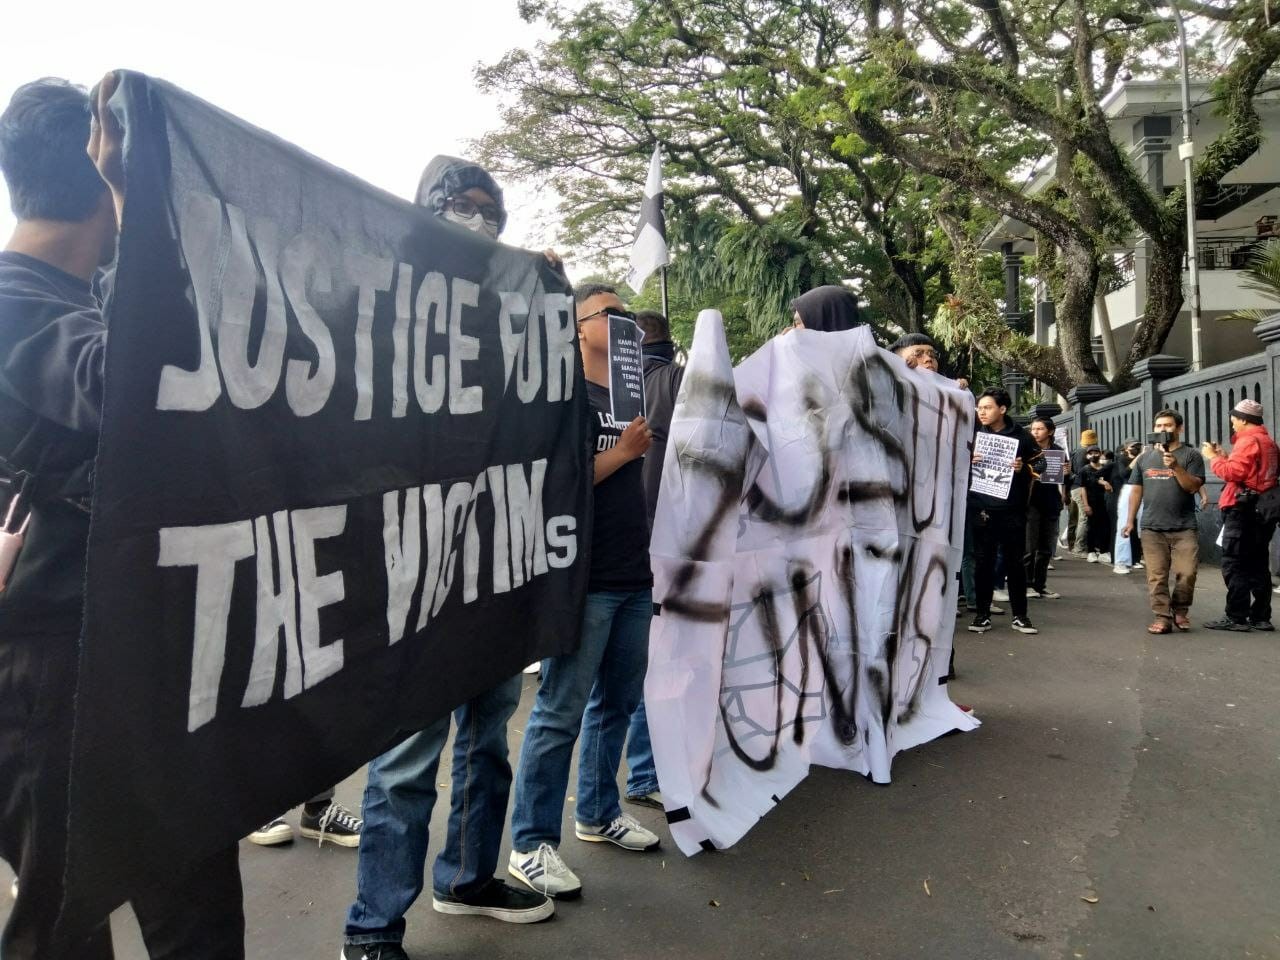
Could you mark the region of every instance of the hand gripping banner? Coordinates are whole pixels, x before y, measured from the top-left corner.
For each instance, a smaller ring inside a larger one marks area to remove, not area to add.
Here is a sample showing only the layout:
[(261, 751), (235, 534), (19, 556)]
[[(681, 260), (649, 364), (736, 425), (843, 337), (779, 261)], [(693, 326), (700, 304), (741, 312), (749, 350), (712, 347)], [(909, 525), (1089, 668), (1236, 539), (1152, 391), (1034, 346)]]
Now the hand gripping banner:
[(733, 369), (718, 312), (702, 312), (671, 425), (652, 542), (656, 607), (646, 685), (648, 719), (664, 801), (674, 838), (684, 853), (730, 846), (807, 775), (810, 763), (854, 771), (888, 783), (892, 756), (954, 729), (974, 729), (978, 722), (955, 707), (946, 693), (962, 543), (974, 404), (971, 396), (938, 374), (908, 368), (900, 358), (876, 346), (867, 326), (839, 334), (801, 330), (776, 338)]
[(95, 484), (72, 770), (64, 930), (83, 929), (147, 884), (176, 875), (537, 659), (575, 646), (585, 588), (590, 485), (587, 409), (570, 295), (542, 256), (500, 246), (391, 196), (163, 82), (126, 72), (109, 106), (124, 123), (127, 195), (114, 288), (107, 305), (106, 395)]

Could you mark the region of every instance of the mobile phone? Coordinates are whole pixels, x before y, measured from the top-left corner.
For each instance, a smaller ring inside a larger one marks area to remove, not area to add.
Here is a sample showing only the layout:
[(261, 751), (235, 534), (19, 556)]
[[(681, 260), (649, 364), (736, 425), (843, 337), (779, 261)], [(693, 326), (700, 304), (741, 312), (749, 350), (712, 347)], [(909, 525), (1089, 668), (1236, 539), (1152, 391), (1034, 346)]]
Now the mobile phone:
[(1147, 435), (1147, 443), (1166, 447), (1173, 441), (1174, 437), (1173, 433), (1166, 431), (1154, 432)]

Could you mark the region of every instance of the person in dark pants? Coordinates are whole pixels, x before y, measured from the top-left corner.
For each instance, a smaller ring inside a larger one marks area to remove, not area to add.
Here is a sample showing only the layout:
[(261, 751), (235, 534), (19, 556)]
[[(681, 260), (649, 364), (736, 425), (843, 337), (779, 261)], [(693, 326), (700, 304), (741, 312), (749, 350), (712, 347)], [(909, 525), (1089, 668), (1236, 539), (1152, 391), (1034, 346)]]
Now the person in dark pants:
[(1231, 412), (1232, 448), (1229, 457), (1218, 442), (1205, 442), (1201, 451), (1211, 470), (1225, 482), (1219, 503), (1223, 519), (1222, 550), (1222, 573), (1227, 589), (1225, 617), (1205, 624), (1208, 629), (1239, 631), (1256, 630), (1271, 631), (1271, 591), (1268, 551), (1275, 524), (1263, 520), (1257, 510), (1258, 496), (1277, 486), (1277, 470), (1280, 465), (1280, 452), (1264, 426), (1262, 404), (1250, 399), (1242, 399)]
[[(1003, 498), (970, 490), (967, 508), (967, 525), (972, 530), (975, 549), (977, 612), (968, 628), (970, 632), (983, 633), (991, 629), (990, 610), (993, 595), (997, 552), (1002, 550), (1007, 558), (1021, 558), (1024, 554), (1030, 482), (1029, 460), (1038, 454), (1039, 448), (1029, 434), (1007, 416), (1011, 401), (1004, 389), (995, 388), (984, 391), (978, 398), (977, 413), (980, 424), (978, 434), (991, 433), (1013, 438), (1017, 445), (1012, 481), (1007, 495)], [(1006, 565), (1007, 584), (1012, 614), (1011, 626), (1014, 630), (1026, 634), (1038, 633), (1027, 615), (1026, 570), (1021, 562), (1013, 562)], [(981, 455), (975, 452), (974, 465), (981, 462)]]
[(1087, 561), (1091, 563), (1100, 562), (1111, 564), (1112, 528), (1108, 506), (1109, 497), (1115, 488), (1110, 467), (1103, 465), (1102, 451), (1095, 446), (1087, 451), (1086, 462), (1077, 479), (1084, 492), (1084, 510), (1087, 518), (1086, 535)]
[[(441, 914), (485, 917), (503, 922), (524, 924), (543, 921), (554, 914), (554, 903), (544, 895), (511, 885), (496, 877), (512, 780), (507, 730), (521, 696), (522, 676), (515, 674), (389, 750), (370, 763), (362, 810), (365, 819), (359, 832), (356, 897), (347, 914), (341, 957), (345, 960), (407, 960), (402, 944), (407, 914), (423, 890), (431, 815), (437, 798), (437, 774), (452, 721), (455, 725), (449, 814), (442, 848), (431, 871), (433, 909)], [(415, 201), (446, 221), (496, 240), (508, 219), (500, 186), (484, 168), (467, 160), (441, 155), (431, 159), (421, 176)], [(548, 263), (559, 270), (559, 258), (547, 251)]]
[[(649, 528), (653, 527), (670, 424), (685, 368), (675, 361), (675, 349), (671, 337), (668, 319), (657, 311), (638, 311), (635, 319), (644, 334), (643, 345), (646, 420), (652, 435), (650, 446), (643, 459), (642, 474)], [(627, 738), (626, 753), (628, 772), (626, 795), (628, 802), (658, 808), (663, 806), (648, 727), (644, 699), (632, 716)], [(599, 709), (594, 699), (588, 706), (589, 714)]]
[(1048, 568), (1054, 552), (1060, 516), (1066, 498), (1060, 484), (1041, 482), (1043, 450), (1056, 450), (1065, 453), (1053, 440), (1055, 425), (1052, 419), (1043, 416), (1030, 422), (1030, 433), (1040, 450), (1029, 461), (1034, 477), (1028, 506), (1024, 563), (1030, 596), (1042, 599), (1056, 599), (1061, 596), (1047, 587)]
[[(107, 330), (92, 280), (112, 261), (125, 195), (121, 159), (122, 133), (105, 106), (116, 81), (110, 74), (101, 85), (96, 106), (84, 89), (50, 77), (19, 87), (0, 119), (0, 165), (18, 223), (0, 258), (0, 476), (8, 487), (3, 510), (25, 526), (25, 541), (14, 562), (0, 572), (5, 588), (0, 594), (0, 854), (18, 874), (17, 897), (0, 939), (0, 955), (7, 960), (109, 960), (114, 955), (106, 916), (84, 941), (71, 942), (55, 928), (66, 863), (67, 803), (89, 516), (90, 477), (101, 419)], [(239, 960), (244, 957), (244, 923), (237, 847), (233, 844), (189, 874), (168, 878), (131, 902), (150, 957), (189, 960)]]

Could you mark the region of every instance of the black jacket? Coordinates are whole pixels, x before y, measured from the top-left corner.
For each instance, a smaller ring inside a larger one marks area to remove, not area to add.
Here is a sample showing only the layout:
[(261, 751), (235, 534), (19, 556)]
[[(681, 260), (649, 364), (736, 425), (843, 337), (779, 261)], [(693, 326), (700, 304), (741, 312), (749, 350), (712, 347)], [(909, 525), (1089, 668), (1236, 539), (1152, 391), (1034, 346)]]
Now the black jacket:
[(684, 367), (674, 363), (674, 347), (670, 341), (643, 346), (646, 419), (653, 436), (651, 445), (644, 458), (643, 478), (647, 511), (651, 530), (655, 514), (671, 418), (684, 374)]
[(102, 407), (106, 329), (97, 299), (87, 283), (41, 261), (14, 253), (0, 253), (0, 462), (0, 480), (6, 481), (0, 500), (6, 510), (16, 487), (25, 483), (25, 500), (32, 513), (24, 544), (6, 589), (0, 595), (0, 643), (20, 635), (78, 634), (89, 521), (87, 507)]

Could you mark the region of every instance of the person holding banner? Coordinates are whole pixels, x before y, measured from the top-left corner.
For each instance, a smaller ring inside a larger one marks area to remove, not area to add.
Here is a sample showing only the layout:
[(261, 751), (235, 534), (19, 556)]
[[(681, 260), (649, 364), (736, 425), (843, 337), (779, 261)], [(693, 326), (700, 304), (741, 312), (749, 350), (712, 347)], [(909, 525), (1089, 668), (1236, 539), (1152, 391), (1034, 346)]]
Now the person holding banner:
[[(518, 888), (495, 877), (512, 777), (507, 736), (508, 722), (518, 706), (522, 685), (521, 674), (516, 674), (453, 711), (456, 733), (453, 747), (451, 803), (444, 846), (432, 867), (433, 909), (441, 914), (482, 916), (513, 923), (536, 923), (554, 915), (554, 904), (547, 896)], [(405, 916), (422, 890), (431, 815), (437, 795), (437, 773), (450, 727), (449, 714), (371, 762), (361, 811), (366, 819), (359, 840), (356, 895), (345, 924), (344, 960), (406, 958), (401, 944), (406, 926)], [(500, 186), (483, 167), (463, 159), (440, 155), (431, 159), (420, 178), (415, 201), (443, 219), (496, 240), (508, 219)], [(559, 270), (559, 258), (547, 253), (548, 262)]]
[[(544, 661), (543, 678), (525, 733), (515, 787), (509, 872), (531, 889), (562, 899), (581, 894), (582, 882), (558, 854), (574, 742), (581, 739), (574, 834), (582, 841), (611, 843), (631, 852), (657, 849), (660, 838), (622, 811), (616, 779), (628, 726), (642, 698), (647, 663), (653, 580), (649, 560), (649, 526), (645, 511), (641, 462), (653, 439), (643, 415), (625, 424), (615, 420), (610, 393), (609, 330), (614, 318), (633, 319), (612, 286), (585, 283), (576, 290), (578, 335), (594, 424), (594, 502), (590, 575), (579, 650)], [(583, 721), (590, 700), (596, 704), (587, 724)]]
[[(114, 956), (106, 916), (86, 940), (69, 941), (54, 925), (63, 900), (70, 762), (93, 467), (102, 413), (106, 327), (94, 281), (113, 259), (125, 199), (121, 130), (105, 105), (115, 85), (109, 74), (94, 105), (83, 88), (49, 77), (19, 87), (0, 119), (0, 162), (18, 224), (0, 257), (0, 476), (7, 484), (9, 522), (0, 551), (0, 854), (18, 873), (18, 896), (0, 939), (0, 955), (7, 960), (106, 960)], [(232, 845), (190, 873), (168, 877), (131, 901), (151, 958), (235, 960), (244, 956), (244, 923), (237, 847)]]
[(1007, 415), (1011, 402), (1007, 392), (998, 387), (983, 391), (978, 400), (977, 413), (980, 425), (976, 436), (966, 522), (973, 535), (975, 549), (977, 610), (967, 630), (982, 634), (992, 628), (990, 617), (998, 552), (1011, 560), (1006, 567), (1007, 584), (1012, 614), (1011, 626), (1015, 631), (1026, 634), (1039, 633), (1027, 616), (1026, 568), (1015, 560), (1025, 552), (1028, 501), (1030, 496), (1030, 471), (1027, 465), (1040, 449), (1028, 434)]
[(1065, 503), (1062, 484), (1066, 474), (1065, 466), (1066, 452), (1054, 442), (1055, 423), (1049, 417), (1038, 417), (1030, 423), (1030, 433), (1040, 450), (1028, 461), (1032, 469), (1033, 481), (1027, 516), (1025, 566), (1030, 595), (1042, 599), (1057, 599), (1062, 595), (1047, 588), (1047, 573), (1053, 555), (1060, 515)]

